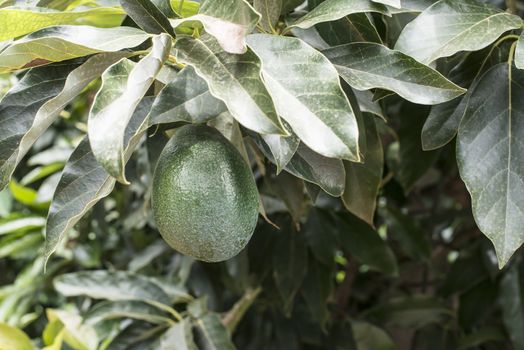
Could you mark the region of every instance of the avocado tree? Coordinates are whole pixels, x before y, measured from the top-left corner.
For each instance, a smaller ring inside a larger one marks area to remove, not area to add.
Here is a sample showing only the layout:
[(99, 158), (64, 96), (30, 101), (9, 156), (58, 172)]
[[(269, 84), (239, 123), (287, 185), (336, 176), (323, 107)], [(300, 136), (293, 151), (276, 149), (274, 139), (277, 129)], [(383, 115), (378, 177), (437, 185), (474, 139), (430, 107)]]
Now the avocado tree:
[(524, 47), (523, 0), (74, 0), (0, 0), (0, 213), (0, 349), (151, 349), (172, 350), (217, 349), (524, 349), (524, 262), (518, 249), (524, 242)]

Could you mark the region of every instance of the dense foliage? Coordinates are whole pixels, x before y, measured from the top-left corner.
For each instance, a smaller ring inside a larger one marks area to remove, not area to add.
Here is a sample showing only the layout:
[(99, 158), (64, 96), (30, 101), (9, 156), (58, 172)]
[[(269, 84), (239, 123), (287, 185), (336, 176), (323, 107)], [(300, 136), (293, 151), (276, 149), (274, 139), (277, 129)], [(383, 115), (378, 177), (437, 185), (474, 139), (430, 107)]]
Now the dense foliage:
[[(0, 190), (0, 349), (159, 349), (163, 350), (224, 349), (524, 349), (524, 262), (518, 249), (524, 241), (524, 41), (523, 26), (524, 0), (209, 0), (200, 2), (187, 0), (0, 0)], [(249, 165), (258, 186), (260, 219), (248, 247), (232, 259), (219, 263), (203, 263), (172, 250), (158, 234), (150, 203), (154, 168), (163, 148), (181, 125), (206, 124), (222, 132)]]

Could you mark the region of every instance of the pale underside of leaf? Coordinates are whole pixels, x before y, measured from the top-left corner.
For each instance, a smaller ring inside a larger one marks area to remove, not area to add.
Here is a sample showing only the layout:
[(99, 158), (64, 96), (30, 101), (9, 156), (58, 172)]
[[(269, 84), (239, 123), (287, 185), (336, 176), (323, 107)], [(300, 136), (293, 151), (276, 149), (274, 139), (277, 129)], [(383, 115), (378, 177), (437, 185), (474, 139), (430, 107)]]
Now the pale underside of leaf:
[(520, 69), (524, 69), (524, 33), (521, 33), (519, 37), (515, 52), (515, 63), (516, 67)]
[(389, 11), (385, 5), (367, 0), (326, 0), (307, 14), (295, 21), (290, 27), (296, 27), (304, 29), (308, 28), (320, 23), (337, 20), (354, 13), (375, 12), (388, 15)]
[(342, 78), (350, 85), (356, 89), (363, 90), (378, 88), (394, 91), (402, 97), (414, 103), (431, 105), (446, 102), (464, 93), (466, 90), (454, 84), (437, 71), (400, 52), (389, 49), (383, 45), (371, 43), (355, 43), (339, 46), (323, 51), (326, 56), (334, 64)]
[(178, 37), (175, 47), (178, 61), (193, 66), (198, 75), (206, 81), (212, 95), (224, 102), (235, 119), (245, 127), (262, 134), (286, 134), (285, 130), (281, 123), (272, 100), (262, 81), (260, 73), (261, 65), (259, 58), (250, 50), (241, 55), (235, 55), (222, 51), (217, 41), (208, 35), (203, 35), (198, 39), (187, 37)]
[(101, 52), (113, 52), (137, 46), (148, 39), (150, 35), (138, 29), (127, 27), (105, 28), (98, 28), (87, 26), (68, 26), (64, 25), (42, 29), (12, 43), (0, 53), (0, 73), (20, 69), (28, 65), (41, 65), (47, 62), (58, 62)]
[(124, 166), (124, 136), (125, 130), (137, 106), (148, 90), (169, 54), (172, 44), (171, 37), (165, 33), (153, 38), (153, 46), (151, 52), (135, 65), (125, 58), (109, 68), (102, 76), (102, 86), (97, 94), (89, 115), (88, 133), (92, 151), (97, 159), (112, 176), (126, 185)]
[(295, 133), (304, 143), (317, 152), (327, 157), (347, 159), (353, 161), (359, 161), (358, 142), (358, 128), (353, 111), (346, 97), (341, 88), (337, 71), (329, 61), (320, 53), (300, 40), (295, 38), (257, 34), (248, 37), (248, 44), (262, 60), (262, 72), (267, 87), (272, 97), (279, 115), (288, 122)]
[(438, 58), (450, 56), (460, 51), (474, 51), (482, 49), (490, 44), (506, 31), (520, 28), (522, 21), (519, 17), (499, 10), (490, 5), (481, 3), (475, 0), (441, 0), (428, 8), (404, 28), (394, 48), (401, 51), (423, 63), (429, 64)]
[(457, 141), (457, 157), (460, 173), (472, 197), (473, 214), (480, 229), (494, 244), (500, 267), (504, 266), (524, 241), (524, 166), (521, 155), (524, 151), (524, 103), (521, 97), (524, 93), (524, 72), (510, 67), (505, 62), (491, 68), (482, 78), (472, 93), (458, 132)]

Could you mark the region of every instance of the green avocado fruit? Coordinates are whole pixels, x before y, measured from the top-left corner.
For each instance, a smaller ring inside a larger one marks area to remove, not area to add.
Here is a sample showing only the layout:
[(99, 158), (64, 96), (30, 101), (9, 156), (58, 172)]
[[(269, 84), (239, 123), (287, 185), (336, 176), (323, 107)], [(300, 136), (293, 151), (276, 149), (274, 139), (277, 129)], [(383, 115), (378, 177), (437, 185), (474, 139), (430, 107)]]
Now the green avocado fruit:
[(153, 214), (160, 234), (171, 247), (184, 254), (203, 261), (212, 262), (224, 261), (238, 254), (248, 243), (256, 226), (258, 218), (258, 192), (251, 170), (246, 162), (233, 145), (215, 129), (206, 126), (186, 125), (179, 129), (160, 154), (153, 178), (152, 205)]

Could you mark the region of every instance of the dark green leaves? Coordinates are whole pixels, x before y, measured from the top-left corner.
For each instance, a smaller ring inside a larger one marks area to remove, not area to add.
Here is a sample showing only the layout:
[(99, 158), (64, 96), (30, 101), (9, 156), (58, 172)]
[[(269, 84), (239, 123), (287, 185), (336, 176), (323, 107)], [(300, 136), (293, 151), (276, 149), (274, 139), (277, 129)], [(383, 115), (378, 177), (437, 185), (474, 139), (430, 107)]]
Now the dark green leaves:
[(457, 140), (457, 157), (460, 173), (472, 197), (473, 214), (480, 229), (494, 244), (501, 268), (507, 263), (513, 253), (524, 241), (522, 229), (524, 222), (524, 186), (522, 181), (524, 170), (520, 155), (523, 150), (521, 139), (524, 135), (524, 125), (521, 121), (524, 114), (524, 105), (520, 97), (524, 92), (524, 72), (504, 63), (492, 67), (482, 78), (472, 92), (464, 117), (460, 125)]
[(233, 116), (238, 122), (246, 127), (262, 134), (285, 133), (281, 124), (270, 96), (260, 78), (261, 62), (251, 50), (241, 55), (234, 55), (223, 51), (217, 41), (209, 35), (203, 35), (198, 39), (187, 37), (178, 37), (175, 47), (179, 62), (193, 66), (197, 74), (203, 78), (208, 84), (211, 94), (224, 102)]
[(379, 88), (394, 91), (402, 97), (415, 103), (432, 105), (452, 100), (466, 91), (448, 80), (438, 72), (418, 62), (414, 59), (400, 52), (391, 50), (381, 44), (367, 43), (355, 43), (336, 47), (322, 51), (335, 66), (341, 76), (353, 87), (359, 90), (365, 90), (373, 88)]
[(512, 29), (520, 28), (522, 22), (520, 18), (497, 9), (492, 6), (476, 0), (440, 0), (423, 12), (414, 20), (405, 27), (394, 48), (413, 57), (423, 63), (430, 63), (438, 58), (450, 56), (460, 51), (472, 51), (479, 50), (489, 45), (503, 33)]
[(358, 142), (358, 127), (351, 107), (341, 88), (336, 70), (324, 56), (297, 38), (257, 34), (248, 37), (248, 44), (262, 60), (262, 72), (267, 87), (273, 98), (277, 111), (289, 124), (298, 137), (313, 150), (327, 157), (341, 158), (353, 161), (359, 161)]
[(148, 0), (119, 0), (126, 12), (141, 28), (147, 32), (154, 34), (168, 33), (174, 37), (175, 35), (174, 31), (168, 19), (152, 1)]

